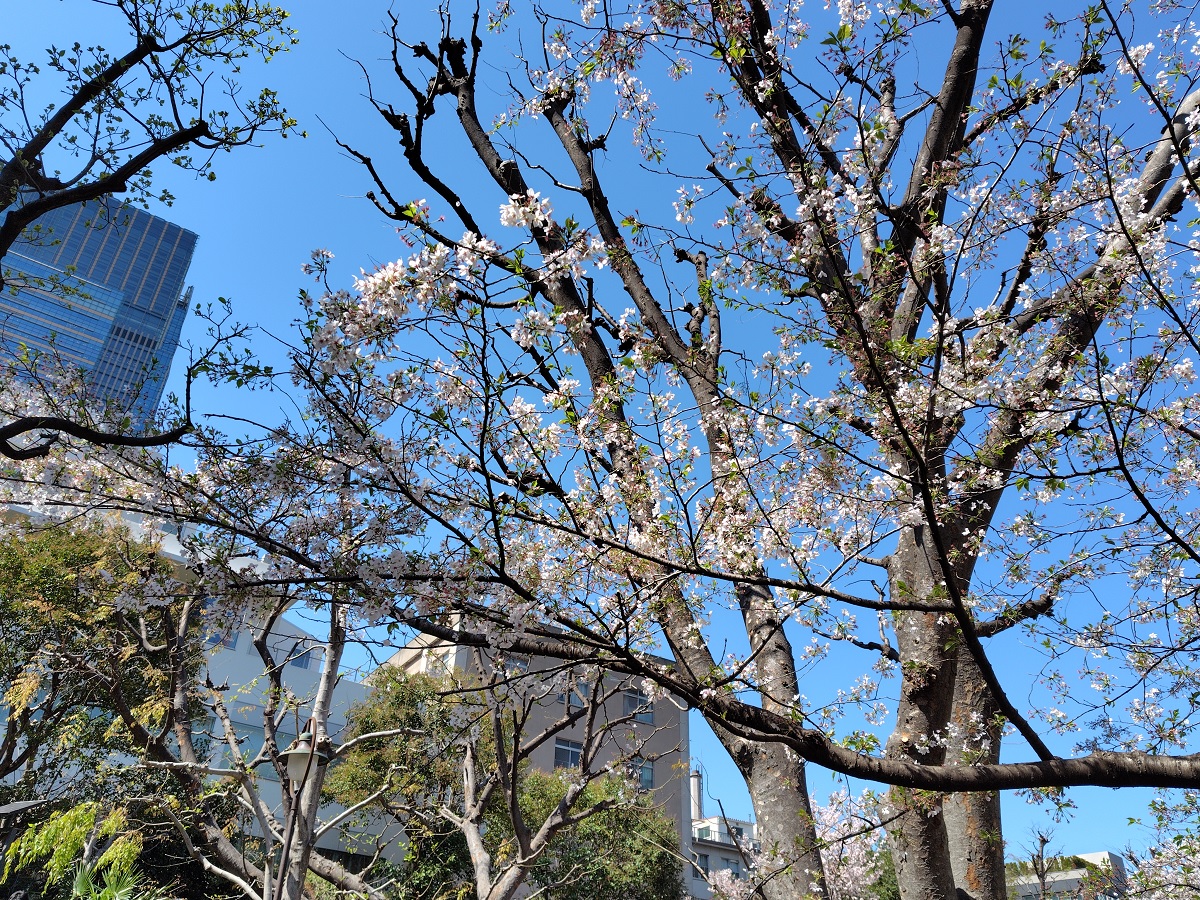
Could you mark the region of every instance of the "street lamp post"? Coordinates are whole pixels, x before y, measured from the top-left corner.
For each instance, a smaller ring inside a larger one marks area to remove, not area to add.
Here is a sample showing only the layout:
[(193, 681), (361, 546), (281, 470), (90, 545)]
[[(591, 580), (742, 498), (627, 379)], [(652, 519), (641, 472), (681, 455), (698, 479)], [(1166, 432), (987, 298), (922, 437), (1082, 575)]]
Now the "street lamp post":
[(325, 766), (329, 760), (329, 753), (315, 741), (313, 720), (310, 718), (304, 730), (280, 755), (293, 790), (293, 801), (289, 808), (285, 823), (285, 838), (281, 847), (279, 868), (273, 896), (281, 900), (287, 879), (286, 873), (293, 839), (299, 816), (299, 806), (308, 780), (314, 769)]
[(285, 750), (280, 755), (286, 762), (288, 776), (293, 785), (298, 788), (305, 782), (313, 766), (325, 766), (328, 761), (328, 754), (316, 747), (311, 729), (311, 719), (308, 728)]

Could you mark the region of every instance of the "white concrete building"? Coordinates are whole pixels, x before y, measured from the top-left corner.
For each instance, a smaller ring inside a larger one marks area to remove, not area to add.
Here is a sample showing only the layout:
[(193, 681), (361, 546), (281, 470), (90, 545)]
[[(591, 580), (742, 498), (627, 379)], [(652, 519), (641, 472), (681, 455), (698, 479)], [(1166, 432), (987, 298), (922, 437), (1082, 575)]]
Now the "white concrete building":
[(1127, 874), (1123, 857), (1108, 851), (1102, 851), (1048, 859), (1044, 878), (1039, 878), (1032, 870), (1032, 864), (1026, 861), (1015, 865), (1019, 872), (1008, 878), (1009, 894), (1016, 900), (1101, 900), (1126, 896), (1128, 888)]
[(719, 814), (705, 816), (703, 797), (703, 776), (698, 769), (690, 773), (689, 788), (690, 810), (690, 858), (693, 864), (685, 869), (685, 887), (695, 900), (707, 900), (712, 895), (706, 878), (722, 870), (729, 870), (734, 878), (748, 878), (749, 864), (748, 856), (760, 849), (755, 822), (732, 818)]
[[(248, 760), (260, 750), (265, 740), (264, 714), (267, 684), (263, 661), (248, 630), (209, 633), (206, 639), (210, 649), (206, 664), (207, 674), (214, 684), (225, 684), (224, 700), (244, 758)], [(276, 743), (281, 752), (289, 746), (304, 729), (320, 675), (325, 647), (321, 640), (285, 619), (277, 620), (268, 642), (274, 660), (284, 661), (282, 680), (286, 689), (298, 700), (298, 707), (277, 718)], [(330, 832), (317, 841), (316, 846), (327, 853), (350, 856), (370, 856), (383, 847), (382, 856), (396, 863), (403, 858), (403, 836), (398, 826), (375, 816), (368, 824)], [(327, 729), (335, 744), (343, 734), (351, 707), (368, 696), (369, 686), (345, 676), (338, 681)], [(266, 765), (258, 767), (257, 790), (267, 804), (278, 811), (281, 803), (281, 788), (274, 767)], [(229, 755), (215, 717), (210, 717), (205, 730), (213, 736), (214, 751), (219, 756)], [(342, 808), (332, 804), (322, 808), (323, 818), (336, 814)]]

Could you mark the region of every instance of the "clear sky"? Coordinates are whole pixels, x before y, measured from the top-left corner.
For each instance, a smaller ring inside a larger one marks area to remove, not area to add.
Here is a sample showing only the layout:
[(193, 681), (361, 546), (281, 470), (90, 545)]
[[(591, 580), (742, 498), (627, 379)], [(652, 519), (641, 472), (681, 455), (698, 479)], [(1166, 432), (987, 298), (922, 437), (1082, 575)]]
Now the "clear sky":
[[(348, 286), (351, 275), (405, 254), (393, 228), (363, 196), (371, 185), (361, 167), (336, 147), (333, 134), (383, 160), (402, 184), (397, 143), (365, 100), (366, 86), (358, 61), (377, 77), (376, 86), (385, 92), (394, 90), (387, 73), (389, 44), (384, 36), (386, 0), (297, 0), (290, 4), (300, 44), (265, 67), (249, 66), (242, 79), (249, 85), (272, 85), (308, 138), (267, 136), (261, 145), (218, 157), (215, 182), (201, 181), (166, 164), (155, 166), (156, 184), (170, 189), (177, 199), (171, 208), (152, 207), (152, 211), (196, 232), (201, 237), (190, 275), (198, 303), (228, 296), (238, 319), (259, 324), (269, 333), (286, 338), (298, 310), (296, 292), (312, 283), (299, 270), (313, 248), (325, 248), (335, 253), (334, 280)], [(124, 35), (113, 32), (111, 11), (85, 0), (43, 0), (19, 5), (8, 0), (4, 39), (32, 60), (48, 43), (100, 43), (117, 50)], [(1126, 826), (1127, 817), (1143, 815), (1150, 791), (1083, 789), (1070, 793), (1080, 809), (1071, 820), (1057, 825), (1052, 850), (1086, 852), (1142, 844), (1144, 834)], [(704, 766), (708, 795), (721, 798), (729, 815), (749, 818), (751, 806), (734, 768), (698, 717), (692, 716), (692, 753)], [(244, 396), (225, 390), (217, 397), (200, 388), (195, 403), (197, 410), (271, 418), (271, 395)], [(1010, 795), (1004, 804), (1009, 854), (1019, 855), (1033, 825), (1046, 825), (1046, 812)], [(432, 0), (407, 0), (395, 6), (413, 37), (436, 40), (439, 30)], [(810, 768), (810, 788), (820, 798), (838, 786), (829, 774)], [(500, 98), (504, 88), (503, 58), (495, 58), (484, 79)], [(283, 353), (263, 334), (254, 346), (269, 362), (282, 363)], [(204, 344), (200, 323), (194, 319), (185, 327), (184, 343)], [(623, 146), (611, 155), (610, 165), (630, 165), (638, 157)], [(646, 206), (669, 208), (672, 196), (647, 197)], [(476, 160), (463, 158), (442, 163), (475, 168)], [(1041, 14), (1045, 6), (1022, 2), (1014, 5)], [(182, 358), (178, 358), (173, 388), (178, 388)]]

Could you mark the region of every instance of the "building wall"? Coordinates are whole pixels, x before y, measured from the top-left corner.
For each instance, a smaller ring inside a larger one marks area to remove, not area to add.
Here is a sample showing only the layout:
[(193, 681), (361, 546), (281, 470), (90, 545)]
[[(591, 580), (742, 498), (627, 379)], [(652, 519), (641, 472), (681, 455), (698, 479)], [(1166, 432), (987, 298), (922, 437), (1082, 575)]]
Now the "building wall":
[[(246, 762), (263, 746), (267, 678), (250, 629), (234, 627), (207, 632), (205, 663), (197, 678), (223, 686), (221, 694)], [(274, 658), (284, 662), (281, 681), (302, 709), (310, 709), (320, 678), (325, 646), (322, 640), (285, 619), (278, 619), (268, 640)], [(341, 861), (353, 866), (382, 849), (381, 856), (396, 865), (403, 861), (405, 844), (402, 829), (391, 820), (365, 812), (344, 829), (338, 828), (320, 837), (317, 847), (337, 853)], [(135, 539), (158, 539), (162, 557), (183, 570), (187, 564), (180, 537), (191, 529), (187, 526), (158, 528), (140, 516), (126, 512), (121, 519)], [(329, 734), (336, 745), (343, 737), (351, 707), (368, 696), (370, 687), (342, 674), (334, 690), (328, 725)], [(94, 774), (77, 766), (47, 769), (39, 757), (29, 763), (42, 772), (53, 771), (53, 777), (40, 784), (41, 797), (51, 801), (69, 800), (74, 794), (73, 782), (78, 776)], [(193, 738), (207, 740), (213, 762), (222, 762), (230, 757), (223, 730), (209, 712), (192, 722)], [(282, 794), (276, 771), (268, 764), (256, 768), (255, 787), (264, 802), (282, 819)], [(296, 715), (282, 719), (276, 735), (280, 750), (285, 749), (307, 722)], [(113, 754), (105, 761), (113, 766), (138, 764), (137, 757)], [(18, 508), (0, 508), (0, 515), (10, 521), (29, 515)], [(0, 785), (11, 786), (18, 784), (24, 769), (20, 769), (0, 778)], [(345, 808), (331, 802), (322, 806), (322, 820), (327, 820)], [(246, 834), (260, 835), (258, 822), (251, 819), (247, 823)], [(0, 717), (8, 714), (0, 690)], [(0, 843), (5, 834), (0, 828)]]
[[(264, 740), (265, 675), (263, 662), (253, 643), (253, 634), (247, 630), (209, 633), (208, 640), (207, 674), (214, 684), (228, 684), (223, 698), (245, 759), (249, 760), (261, 747)], [(282, 618), (276, 623), (268, 642), (274, 659), (284, 662), (282, 678), (285, 687), (296, 697), (302, 709), (308, 707), (315, 695), (323, 661), (324, 644), (317, 638)], [(379, 817), (363, 825), (357, 821), (344, 833), (339, 828), (317, 840), (320, 849), (370, 856), (378, 846), (387, 847), (382, 856), (396, 864), (403, 859), (404, 838), (398, 826)], [(350, 708), (367, 697), (370, 687), (344, 677), (337, 682), (327, 728), (335, 745), (342, 738)], [(258, 767), (257, 789), (265, 802), (279, 812), (282, 802), (281, 787), (272, 766)], [(286, 748), (307, 723), (293, 714), (277, 726), (276, 739), (281, 751)], [(222, 746), (223, 732), (212, 718), (208, 724), (218, 756), (229, 754)], [(328, 818), (344, 808), (333, 803), (322, 806), (322, 818)]]
[(24, 277), (7, 279), (21, 287), (0, 293), (0, 341), (13, 350), (21, 344), (38, 353), (56, 354), (66, 366), (86, 369), (95, 398), (132, 413), (135, 423), (142, 427), (160, 402), (190, 300), (184, 285), (198, 237), (194, 233), (141, 210), (111, 200), (61, 208), (38, 219), (29, 238), (17, 244), (0, 262), (4, 270)]

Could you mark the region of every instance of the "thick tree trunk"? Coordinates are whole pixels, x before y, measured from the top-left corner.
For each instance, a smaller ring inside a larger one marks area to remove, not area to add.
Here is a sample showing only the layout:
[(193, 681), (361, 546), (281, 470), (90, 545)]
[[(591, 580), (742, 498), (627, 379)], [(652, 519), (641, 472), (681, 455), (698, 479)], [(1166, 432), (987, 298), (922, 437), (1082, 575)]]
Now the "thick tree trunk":
[(1006, 900), (1007, 896), (1004, 868), (1003, 842), (1000, 829), (1000, 800), (998, 792), (981, 792), (969, 794), (955, 794), (946, 798), (943, 807), (958, 900)]
[(772, 856), (791, 865), (785, 874), (775, 876), (763, 886), (762, 893), (766, 900), (789, 898), (823, 898), (827, 895), (807, 788), (804, 763), (780, 744), (767, 744), (755, 748), (752, 773), (745, 778), (756, 813), (759, 840), (768, 858), (764, 865), (771, 866)]
[(942, 802), (940, 796), (894, 787), (888, 796), (893, 807), (910, 810), (888, 827), (888, 839), (893, 858), (901, 900), (955, 900), (956, 895), (950, 849), (942, 809)]
[[(903, 669), (896, 727), (887, 744), (886, 756), (919, 764), (940, 765), (945, 759), (944, 741), (952, 706), (956, 664), (954, 623), (952, 617), (916, 611), (904, 611), (896, 614), (894, 628)], [(901, 900), (954, 900), (956, 895), (952, 862), (940, 797), (896, 787), (890, 794), (893, 807), (909, 810), (888, 828)], [(943, 576), (935, 561), (928, 534), (921, 526), (904, 530), (888, 566), (891, 595), (898, 599), (926, 599), (945, 595)]]
[[(998, 791), (950, 795), (943, 804), (958, 900), (1006, 900), (1007, 894), (1005, 879), (1000, 804)], [(947, 762), (967, 764), (1000, 762), (1001, 725), (996, 704), (974, 661), (965, 649), (960, 649), (956, 676), (952, 720), (957, 736), (956, 745), (951, 747)]]
[[(758, 837), (764, 855), (756, 879), (765, 875), (754, 896), (763, 900), (826, 900), (827, 896), (816, 831), (809, 800), (804, 761), (780, 743), (744, 740), (726, 729), (718, 717), (707, 720), (746, 781), (755, 812)], [(769, 588), (744, 586), (737, 594), (757, 663), (762, 707), (786, 714), (793, 710), (798, 691), (794, 654), (776, 612)], [(676, 660), (692, 678), (703, 678), (717, 666), (707, 647), (694, 644), (690, 617), (679, 612), (687, 607), (679, 593), (665, 595), (658, 614)]]

